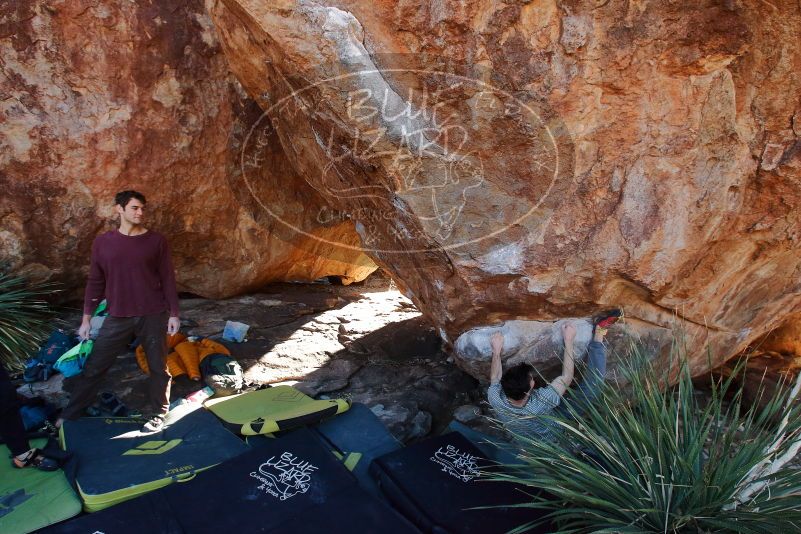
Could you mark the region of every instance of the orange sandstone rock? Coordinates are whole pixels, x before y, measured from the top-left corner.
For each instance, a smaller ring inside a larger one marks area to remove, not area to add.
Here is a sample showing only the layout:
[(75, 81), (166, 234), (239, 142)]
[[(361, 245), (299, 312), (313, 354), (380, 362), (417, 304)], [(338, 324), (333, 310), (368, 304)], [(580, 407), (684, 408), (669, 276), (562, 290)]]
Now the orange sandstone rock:
[[(233, 73), (265, 111), (291, 168), (339, 212), (351, 214), (366, 252), (394, 277), (447, 341), (457, 346), (489, 346), (478, 338), (506, 321), (545, 321), (585, 315), (609, 306), (624, 306), (634, 328), (666, 352), (671, 328), (681, 327), (693, 352), (692, 368), (699, 373), (726, 360), (801, 309), (801, 119), (800, 36), (801, 13), (795, 3), (696, 2), (650, 3), (570, 1), (513, 3), (413, 2), (405, 0), (212, 0), (209, 9)], [(479, 350), (457, 360), (475, 375), (484, 374), (489, 354)], [(548, 337), (545, 327), (520, 328)], [(519, 347), (537, 346), (536, 339), (519, 340)], [(456, 342), (462, 335), (478, 336), (476, 342)], [(711, 362), (702, 348), (711, 342)]]
[[(361, 251), (329, 246), (325, 240), (358, 244), (358, 238), (350, 219), (318, 222), (318, 216), (330, 207), (293, 169), (274, 137), (261, 134), (257, 148), (244, 155), (241, 143), (263, 114), (230, 73), (211, 20), (201, 0), (169, 2), (10, 1), (0, 6), (0, 259), (13, 267), (52, 276), (80, 295), (85, 281), (91, 242), (96, 234), (114, 227), (112, 205), (114, 192), (128, 188), (140, 190), (148, 196), (148, 225), (169, 236), (180, 289), (209, 297), (225, 297), (278, 280), (311, 280), (326, 275), (339, 276), (347, 283), (364, 278), (377, 267)], [(243, 158), (249, 162), (251, 188), (242, 179)], [(302, 229), (306, 234), (282, 232), (287, 223)], [(280, 213), (281, 219), (269, 215), (269, 209)]]

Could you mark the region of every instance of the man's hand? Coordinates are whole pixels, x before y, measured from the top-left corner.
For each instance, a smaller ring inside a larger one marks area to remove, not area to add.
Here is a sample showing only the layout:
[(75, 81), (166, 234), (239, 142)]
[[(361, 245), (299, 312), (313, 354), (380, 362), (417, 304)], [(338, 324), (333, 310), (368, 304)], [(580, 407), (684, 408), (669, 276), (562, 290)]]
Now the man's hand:
[(85, 340), (89, 339), (89, 336), (91, 328), (91, 315), (84, 315), (80, 326), (78, 330), (78, 334), (81, 339)]
[(503, 335), (499, 332), (495, 332), (491, 337), (491, 345), (493, 354), (499, 354), (502, 352), (504, 341)]
[(180, 320), (178, 316), (169, 317), (168, 322), (167, 335), (173, 335), (179, 332), (180, 326)]
[(566, 322), (562, 324), (562, 331), (564, 342), (566, 346), (572, 345), (576, 335), (576, 329), (572, 322)]

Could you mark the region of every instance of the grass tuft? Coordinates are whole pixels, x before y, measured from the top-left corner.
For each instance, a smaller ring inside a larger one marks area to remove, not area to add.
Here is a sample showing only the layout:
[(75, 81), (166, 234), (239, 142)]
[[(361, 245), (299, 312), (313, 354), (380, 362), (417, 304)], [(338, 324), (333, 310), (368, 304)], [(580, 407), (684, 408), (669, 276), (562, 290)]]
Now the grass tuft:
[[(563, 533), (728, 532), (754, 533), (775, 532), (801, 532), (801, 472), (781, 464), (797, 451), (801, 437), (801, 403), (792, 400), (789, 387), (780, 388), (763, 409), (757, 403), (745, 404), (739, 374), (745, 370), (743, 361), (727, 379), (710, 378), (710, 394), (701, 395), (694, 386), (684, 348), (678, 341), (673, 343), (670, 368), (678, 371), (678, 381), (673, 387), (664, 387), (668, 369), (656, 369), (642, 346), (634, 342), (621, 360), (621, 374), (629, 385), (624, 391), (605, 383), (596, 399), (580, 417), (552, 417), (561, 430), (552, 442), (518, 437), (521, 464), (494, 478), (516, 482), (545, 493), (534, 495), (528, 506), (550, 512), (543, 522), (553, 520)], [(519, 532), (527, 531), (530, 525), (521, 525)]]
[(51, 305), (45, 299), (58, 291), (55, 283), (32, 281), (22, 275), (16, 275), (0, 270), (0, 363), (10, 371), (21, 370), (27, 358), (35, 354), (43, 341), (52, 329), (49, 323), (54, 314)]

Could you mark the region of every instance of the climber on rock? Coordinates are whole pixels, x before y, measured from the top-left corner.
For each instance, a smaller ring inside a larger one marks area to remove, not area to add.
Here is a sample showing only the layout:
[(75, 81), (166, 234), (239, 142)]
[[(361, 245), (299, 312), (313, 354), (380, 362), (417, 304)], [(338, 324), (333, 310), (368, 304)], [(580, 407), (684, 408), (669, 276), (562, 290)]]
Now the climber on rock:
[[(488, 390), (488, 401), (505, 427), (517, 436), (535, 439), (549, 439), (554, 431), (552, 420), (540, 416), (552, 414), (559, 406), (574, 377), (574, 343), (576, 329), (572, 322), (565, 322), (562, 327), (564, 350), (562, 373), (549, 384), (536, 375), (532, 364), (522, 363), (502, 372), (501, 354), (504, 341), (503, 335), (498, 331), (491, 336), (492, 355), (490, 383)], [(580, 402), (591, 402), (597, 394), (606, 372), (606, 349), (603, 343), (608, 328), (622, 317), (622, 310), (610, 310), (599, 315), (593, 319), (593, 337), (588, 346), (587, 373), (574, 395)], [(566, 414), (567, 410), (559, 410), (560, 414)]]

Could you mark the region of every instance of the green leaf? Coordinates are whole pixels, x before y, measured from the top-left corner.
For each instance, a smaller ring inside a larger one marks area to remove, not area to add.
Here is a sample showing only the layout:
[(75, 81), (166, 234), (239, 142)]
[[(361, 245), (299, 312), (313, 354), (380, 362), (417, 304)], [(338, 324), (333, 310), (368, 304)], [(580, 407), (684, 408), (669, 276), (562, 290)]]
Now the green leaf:
[[(516, 436), (521, 449), (518, 466), (509, 466), (507, 473), (490, 475), (493, 479), (517, 482), (532, 490), (530, 507), (547, 511), (561, 532), (782, 532), (801, 531), (801, 474), (795, 469), (782, 469), (766, 478), (767, 488), (732, 510), (727, 507), (745, 483), (754, 466), (783, 454), (801, 434), (801, 403), (796, 403), (785, 412), (788, 388), (780, 388), (769, 398), (763, 389), (764, 409), (757, 403), (745, 404), (740, 377), (746, 368), (745, 361), (739, 362), (727, 378), (710, 378), (707, 395), (703, 398), (695, 387), (686, 356), (688, 348), (680, 333), (676, 333), (667, 367), (656, 368), (652, 357), (641, 344), (633, 343), (618, 359), (620, 372), (628, 386), (622, 391), (606, 383), (594, 401), (579, 418), (569, 400), (564, 400), (572, 416), (547, 416), (560, 430), (552, 441), (546, 441)], [(781, 434), (785, 439), (773, 453), (766, 452)], [(670, 374), (677, 382), (668, 388), (666, 378)], [(517, 530), (521, 532), (533, 526), (528, 523)]]
[(21, 275), (16, 275), (0, 270), (0, 364), (4, 365), (10, 370), (20, 370), (25, 360), (36, 352), (51, 330), (50, 322), (54, 314), (53, 309), (46, 299), (59, 291), (54, 283), (46, 282), (35, 282)]

